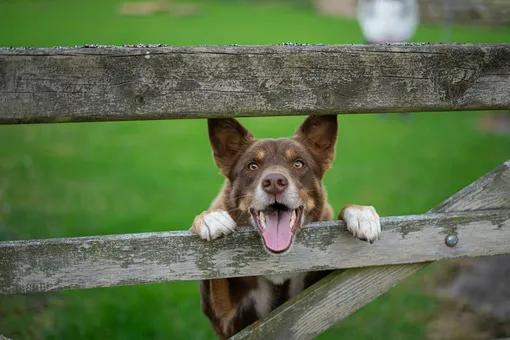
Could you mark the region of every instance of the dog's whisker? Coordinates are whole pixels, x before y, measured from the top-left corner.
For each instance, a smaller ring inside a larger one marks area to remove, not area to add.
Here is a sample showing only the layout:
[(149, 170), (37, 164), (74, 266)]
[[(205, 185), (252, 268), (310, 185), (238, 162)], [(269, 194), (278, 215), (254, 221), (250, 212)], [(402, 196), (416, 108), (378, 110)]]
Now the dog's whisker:
[(241, 213), (238, 217), (235, 222), (236, 222), (237, 225), (239, 221), (239, 220), (243, 217), (245, 213), (242, 211), (241, 212)]
[(236, 199), (243, 198), (253, 196), (253, 194), (251, 193), (247, 193), (249, 194), (241, 195), (237, 196), (232, 199), (234, 200), (238, 200)]
[(234, 208), (229, 210), (224, 210), (224, 211), (229, 212), (238, 211), (236, 210), (243, 211), (238, 208)]

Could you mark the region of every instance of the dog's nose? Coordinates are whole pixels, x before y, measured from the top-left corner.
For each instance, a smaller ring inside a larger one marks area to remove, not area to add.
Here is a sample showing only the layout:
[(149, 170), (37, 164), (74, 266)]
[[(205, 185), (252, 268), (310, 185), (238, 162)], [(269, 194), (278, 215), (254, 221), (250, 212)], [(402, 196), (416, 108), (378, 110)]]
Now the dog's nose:
[(286, 188), (288, 184), (288, 182), (286, 178), (282, 175), (281, 174), (273, 173), (274, 174), (269, 174), (265, 176), (262, 182), (262, 186), (264, 190), (268, 193), (273, 194), (279, 194), (283, 192)]

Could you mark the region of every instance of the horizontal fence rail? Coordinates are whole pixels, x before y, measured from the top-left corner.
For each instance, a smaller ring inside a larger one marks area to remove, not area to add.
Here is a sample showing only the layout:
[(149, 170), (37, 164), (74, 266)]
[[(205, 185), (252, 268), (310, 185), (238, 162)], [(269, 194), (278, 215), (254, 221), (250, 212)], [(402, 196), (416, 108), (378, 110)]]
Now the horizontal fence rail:
[(286, 45), (271, 46), (165, 47), (143, 46), (121, 47), (92, 47), (31, 49), (17, 48), (0, 48), (0, 124), (197, 118), (233, 116), (237, 117), (343, 113), (510, 109), (510, 44), (488, 45), (450, 44), (340, 45)]
[[(382, 239), (372, 245), (352, 237), (342, 221), (336, 221), (312, 224), (303, 228), (299, 233), (291, 251), (285, 255), (273, 256), (264, 251), (259, 236), (253, 228), (243, 228), (232, 235), (208, 243), (189, 232), (167, 232), (55, 239), (0, 242), (0, 294), (54, 291), (66, 289), (101, 287), (172, 281), (273, 274), (286, 272), (415, 263), (467, 256), (480, 256), (510, 253), (510, 209), (451, 213), (444, 213), (382, 218)], [(450, 234), (458, 238), (458, 243), (453, 247), (446, 246), (445, 239)]]

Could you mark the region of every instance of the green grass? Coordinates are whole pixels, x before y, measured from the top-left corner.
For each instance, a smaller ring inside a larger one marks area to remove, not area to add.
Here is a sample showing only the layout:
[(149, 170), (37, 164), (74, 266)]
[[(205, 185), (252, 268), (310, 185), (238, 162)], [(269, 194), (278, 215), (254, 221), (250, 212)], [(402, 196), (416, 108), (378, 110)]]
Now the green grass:
[[(207, 208), (223, 182), (212, 160), (207, 138), (205, 120), (14, 126), (0, 126), (0, 193), (0, 238), (9, 239), (78, 236), (187, 229), (196, 214)], [(510, 137), (481, 134), (477, 128), (481, 113), (449, 113), (416, 114), (409, 125), (392, 115), (383, 120), (374, 115), (341, 116), (337, 160), (325, 179), (331, 203), (338, 209), (346, 203), (374, 204), (383, 216), (424, 212), (506, 160), (510, 158)], [(159, 43), (175, 45), (222, 44), (269, 44), (287, 41), (314, 43), (360, 43), (362, 39), (356, 22), (318, 16), (311, 11), (283, 6), (250, 4), (226, 5), (221, 1), (203, 2), (204, 14), (194, 17), (173, 17), (162, 14), (144, 17), (124, 17), (117, 15), (118, 1), (80, 1), (64, 0), (38, 1), (0, 1), (0, 46), (53, 46), (57, 45)], [(197, 282), (162, 284), (74, 291), (0, 298), (0, 333), (16, 339), (208, 339), (214, 334), (199, 307)], [(420, 289), (422, 275), (405, 282), (322, 335), (320, 339), (421, 339), (428, 319), (433, 313), (437, 302)], [(242, 119), (258, 137), (291, 135), (303, 117)], [(510, 31), (456, 27), (452, 39), (461, 42), (510, 42)], [(440, 27), (422, 25), (414, 41), (437, 41), (441, 33)]]

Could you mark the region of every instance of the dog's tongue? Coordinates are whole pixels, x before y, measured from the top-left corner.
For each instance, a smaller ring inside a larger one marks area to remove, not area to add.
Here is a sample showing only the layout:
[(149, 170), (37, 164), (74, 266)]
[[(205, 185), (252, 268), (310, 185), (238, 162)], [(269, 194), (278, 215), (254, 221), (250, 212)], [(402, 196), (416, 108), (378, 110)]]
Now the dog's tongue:
[(292, 241), (291, 223), (292, 211), (274, 211), (265, 213), (266, 221), (266, 228), (262, 235), (266, 246), (270, 251), (277, 252), (282, 252), (288, 249)]

